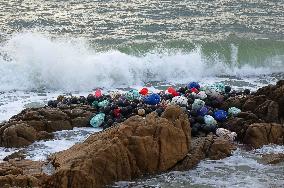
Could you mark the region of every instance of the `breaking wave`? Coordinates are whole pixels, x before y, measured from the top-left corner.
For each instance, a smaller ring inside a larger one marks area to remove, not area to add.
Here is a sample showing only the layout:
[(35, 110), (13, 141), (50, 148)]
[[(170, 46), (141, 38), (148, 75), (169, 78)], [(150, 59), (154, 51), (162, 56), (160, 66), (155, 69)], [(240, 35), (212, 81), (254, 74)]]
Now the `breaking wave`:
[(244, 62), (239, 60), (244, 50), (235, 44), (230, 44), (230, 57), (226, 59), (222, 58), (225, 54), (219, 54), (214, 52), (215, 48), (211, 49), (212, 53), (208, 56), (208, 51), (204, 50), (203, 45), (196, 45), (196, 48), (188, 52), (180, 50), (175, 50), (171, 52), (168, 50), (163, 51), (154, 49), (141, 55), (130, 54), (124, 53), (114, 49), (103, 51), (99, 51), (91, 47), (86, 41), (79, 39), (53, 39), (44, 35), (35, 33), (21, 33), (13, 36), (1, 44), (0, 49), (0, 91), (15, 90), (26, 90), (43, 88), (53, 90), (66, 90), (70, 91), (79, 90), (89, 90), (96, 87), (126, 87), (146, 83), (144, 82), (158, 81), (179, 83), (183, 83), (192, 80), (201, 80), (208, 77), (231, 76), (247, 77), (274, 73), (283, 71), (284, 63), (283, 56), (279, 55), (269, 55), (260, 62), (250, 61)]

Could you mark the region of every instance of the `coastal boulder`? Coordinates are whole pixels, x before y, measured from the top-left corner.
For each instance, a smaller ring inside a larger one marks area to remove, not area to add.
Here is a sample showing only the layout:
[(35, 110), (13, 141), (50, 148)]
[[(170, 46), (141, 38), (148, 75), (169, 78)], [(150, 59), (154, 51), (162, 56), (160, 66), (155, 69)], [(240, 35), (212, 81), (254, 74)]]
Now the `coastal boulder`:
[(44, 107), (42, 108), (29, 108), (22, 111), (18, 114), (14, 116), (7, 122), (2, 123), (0, 127), (0, 146), (7, 147), (23, 147), (28, 145), (32, 143), (37, 140), (53, 139), (53, 132), (57, 131), (66, 130), (70, 130), (76, 127), (85, 127), (90, 126), (89, 123), (94, 111), (90, 106), (82, 105), (77, 105), (75, 106), (71, 106), (66, 109)]
[(233, 143), (226, 139), (217, 137), (212, 135), (209, 135), (205, 137), (199, 137), (192, 139), (191, 144), (191, 148), (189, 152), (184, 159), (179, 162), (175, 166), (172, 170), (180, 170), (178, 171), (188, 170), (194, 168), (200, 161), (205, 159), (208, 158), (213, 160), (217, 160), (225, 158), (231, 156), (232, 152), (236, 149), (236, 147)]
[(283, 145), (284, 143), (284, 126), (280, 124), (272, 123), (256, 123), (251, 125), (247, 128), (243, 141), (243, 143), (247, 144), (255, 148), (258, 148), (264, 145), (271, 144), (276, 144)]
[(0, 187), (6, 188), (13, 187), (40, 187), (41, 178), (42, 180), (45, 176), (47, 176), (42, 173), (42, 167), (43, 163), (41, 162), (32, 161), (28, 160), (19, 160), (21, 161), (13, 160), (9, 160), (8, 162), (4, 162), (0, 163)]
[(18, 124), (12, 125), (6, 128), (3, 132), (1, 136), (1, 146), (8, 147), (22, 147), (28, 145), (37, 140), (37, 131), (32, 127), (26, 124), (22, 123), (20, 124)]
[(130, 180), (145, 174), (150, 174), (163, 172), (172, 168), (176, 163), (184, 158), (189, 151), (191, 138), (188, 118), (179, 107), (169, 106), (165, 111), (160, 118), (155, 112), (147, 115), (146, 118), (139, 116), (134, 116), (117, 126), (112, 127), (100, 133), (97, 133), (89, 137), (85, 142), (76, 145), (65, 151), (59, 152), (52, 157), (52, 162), (57, 171), (45, 183), (45, 187), (65, 188), (70, 187), (100, 187), (111, 183), (115, 181), (124, 180)]

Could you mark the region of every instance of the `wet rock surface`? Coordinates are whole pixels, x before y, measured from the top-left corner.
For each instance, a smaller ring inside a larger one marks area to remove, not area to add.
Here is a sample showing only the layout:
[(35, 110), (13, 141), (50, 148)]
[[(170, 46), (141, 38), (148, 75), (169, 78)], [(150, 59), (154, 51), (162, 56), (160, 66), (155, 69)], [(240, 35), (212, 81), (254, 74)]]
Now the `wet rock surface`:
[(165, 113), (160, 117), (155, 113), (151, 113), (144, 118), (139, 116), (135, 116), (130, 118), (119, 126), (111, 128), (101, 133), (95, 134), (88, 138), (84, 143), (76, 145), (66, 151), (60, 152), (52, 157), (52, 164), (56, 167), (56, 171), (45, 184), (45, 187), (99, 187), (120, 180), (129, 180), (143, 175), (163, 172), (173, 167), (176, 163), (184, 158), (189, 151), (191, 138), (190, 133), (190, 128), (187, 116), (183, 113), (181, 109), (176, 107), (168, 107)]
[(279, 153), (277, 154), (267, 154), (262, 156), (262, 161), (267, 164), (277, 164), (283, 162), (284, 162), (284, 153)]
[(189, 152), (184, 159), (179, 162), (175, 166), (172, 170), (187, 170), (191, 169), (197, 165), (200, 161), (205, 159), (208, 158), (214, 160), (218, 160), (227, 157), (231, 156), (232, 152), (236, 149), (236, 147), (233, 143), (228, 140), (211, 135), (206, 136), (208, 137), (203, 137), (193, 138), (191, 142), (191, 148)]
[(89, 121), (91, 118), (94, 111), (96, 110), (86, 105), (77, 105), (75, 106), (71, 106), (66, 109), (43, 107), (45, 108), (35, 108), (27, 109), (23, 110), (19, 115), (14, 116), (7, 122), (2, 125), (0, 129), (0, 146), (7, 147), (20, 147), (27, 146), (37, 140), (44, 140), (53, 138), (52, 132), (64, 130), (69, 130), (75, 127), (85, 127), (89, 126)]
[[(6, 122), (1, 124), (0, 131), (0, 146), (9, 147), (22, 147), (30, 144), (37, 140), (51, 139), (53, 131), (68, 130), (78, 127), (90, 126), (92, 118), (97, 115), (104, 115), (94, 120), (95, 125), (102, 126), (105, 130), (89, 137), (84, 143), (78, 144), (67, 150), (53, 155), (50, 159), (56, 170), (52, 176), (42, 175), (41, 171), (31, 175), (25, 169), (29, 168), (19, 163), (28, 164), (24, 153), (18, 152), (5, 158), (6, 162), (0, 165), (0, 186), (35, 187), (39, 186), (48, 187), (100, 187), (119, 180), (130, 180), (144, 175), (159, 173), (171, 170), (188, 170), (197, 165), (199, 161), (207, 158), (216, 160), (228, 157), (236, 147), (231, 141), (215, 135), (218, 128), (224, 128), (236, 134), (238, 141), (254, 148), (258, 148), (271, 143), (284, 145), (283, 107), (284, 103), (284, 82), (280, 81), (274, 86), (268, 86), (260, 89), (254, 93), (247, 91), (243, 93), (220, 93), (210, 90), (206, 99), (206, 92), (193, 88), (181, 88), (177, 91), (170, 87), (171, 94), (148, 95), (143, 102), (136, 99), (138, 94), (135, 90), (124, 95), (130, 99), (125, 99), (119, 95), (112, 99), (108, 96), (101, 96), (100, 92), (95, 93), (101, 97), (90, 95), (86, 98), (69, 98), (59, 97), (58, 100), (49, 102), (49, 107), (26, 109)], [(283, 159), (283, 155), (269, 155), (262, 158), (269, 164), (277, 163)], [(234, 111), (229, 111), (231, 107), (235, 107)], [(13, 164), (12, 161), (20, 161)]]
[(246, 131), (245, 136), (243, 142), (244, 143), (251, 146), (255, 148), (258, 148), (264, 145), (270, 144), (270, 143), (282, 145), (284, 144), (284, 126), (280, 124), (270, 123), (254, 123), (256, 124), (251, 124)]
[(46, 176), (42, 171), (43, 162), (39, 162), (27, 160), (10, 160), (7, 162), (0, 163), (0, 187), (4, 187), (2, 188), (9, 187), (41, 187), (40, 183)]

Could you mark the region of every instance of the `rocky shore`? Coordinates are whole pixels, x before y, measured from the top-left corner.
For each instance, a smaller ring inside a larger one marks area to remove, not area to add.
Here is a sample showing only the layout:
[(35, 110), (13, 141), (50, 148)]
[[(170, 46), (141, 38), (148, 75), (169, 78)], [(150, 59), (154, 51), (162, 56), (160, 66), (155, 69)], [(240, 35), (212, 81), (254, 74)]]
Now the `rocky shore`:
[[(158, 106), (153, 105), (149, 106), (130, 103), (133, 107), (130, 112), (123, 116), (123, 110), (128, 111), (127, 107), (119, 108), (113, 107), (115, 122), (104, 121), (105, 130), (90, 136), (86, 141), (75, 145), (69, 149), (50, 156), (49, 160), (44, 162), (37, 162), (24, 159), (15, 154), (7, 158), (6, 162), (0, 163), (0, 187), (7, 187), (83, 187), (102, 187), (121, 180), (132, 180), (141, 176), (160, 173), (175, 170), (187, 170), (191, 169), (204, 159), (208, 158), (216, 160), (228, 157), (236, 147), (237, 142), (245, 144), (249, 148), (258, 148), (269, 143), (284, 145), (284, 81), (280, 81), (275, 85), (271, 85), (261, 88), (254, 93), (246, 92), (238, 94), (227, 93), (223, 100), (208, 100), (213, 108), (205, 114), (212, 114), (211, 110), (219, 110), (228, 111), (232, 106), (242, 111), (223, 120), (215, 115), (214, 117), (218, 120), (218, 125), (208, 123), (210, 130), (199, 125), (205, 120), (200, 120), (200, 115), (195, 116), (192, 111), (188, 111), (183, 105), (183, 100), (165, 105), (166, 101)], [(58, 100), (56, 104), (52, 102), (47, 106), (42, 108), (26, 109), (6, 122), (2, 123), (0, 129), (0, 146), (7, 147), (25, 147), (38, 140), (52, 139), (54, 131), (63, 130), (69, 130), (75, 127), (81, 127), (90, 126), (90, 121), (98, 111), (103, 112), (110, 110), (106, 107), (99, 108), (84, 102), (75, 104), (70, 103), (66, 106), (63, 102), (60, 106)], [(217, 134), (216, 127), (236, 133), (236, 143), (226, 134)], [(191, 94), (187, 95), (186, 91), (182, 90), (178, 91), (185, 94), (190, 104), (188, 108), (193, 108), (193, 99), (198, 91), (191, 89)], [(263, 160), (272, 163), (283, 161), (283, 155), (273, 156), (263, 156)], [(53, 170), (45, 172), (46, 166), (51, 166)], [(146, 102), (152, 102), (149, 97)]]

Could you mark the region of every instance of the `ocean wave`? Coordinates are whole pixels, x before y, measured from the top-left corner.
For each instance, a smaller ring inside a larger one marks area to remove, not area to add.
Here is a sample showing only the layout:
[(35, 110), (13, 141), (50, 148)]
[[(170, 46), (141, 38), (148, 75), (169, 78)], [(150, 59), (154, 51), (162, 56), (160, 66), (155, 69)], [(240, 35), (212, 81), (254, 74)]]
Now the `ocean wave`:
[(212, 53), (208, 56), (202, 46), (197, 45), (194, 49), (189, 52), (184, 52), (177, 50), (171, 53), (156, 50), (140, 55), (127, 54), (116, 50), (98, 51), (90, 47), (87, 41), (80, 39), (53, 39), (45, 35), (34, 33), (19, 33), (2, 43), (0, 50), (0, 90), (26, 90), (43, 88), (54, 90), (66, 90), (70, 91), (79, 90), (89, 90), (96, 87), (125, 87), (142, 84), (146, 82), (157, 81), (183, 83), (192, 80), (201, 80), (208, 77), (227, 76), (249, 77), (283, 71), (283, 59), (273, 56), (268, 56), (264, 62), (239, 62), (239, 46), (232, 44), (230, 46), (230, 61), (224, 60), (221, 54)]

